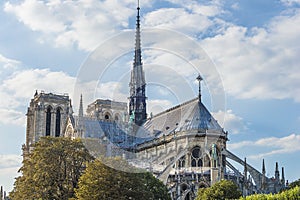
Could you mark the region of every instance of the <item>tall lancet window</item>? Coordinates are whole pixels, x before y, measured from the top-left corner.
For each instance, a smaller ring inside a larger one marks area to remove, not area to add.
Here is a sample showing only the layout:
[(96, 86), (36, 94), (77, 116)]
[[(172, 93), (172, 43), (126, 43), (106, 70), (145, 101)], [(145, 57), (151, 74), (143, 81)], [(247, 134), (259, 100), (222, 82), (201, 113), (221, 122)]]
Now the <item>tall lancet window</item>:
[(46, 113), (46, 136), (50, 136), (51, 124), (51, 110), (52, 112), (51, 106), (48, 106)]
[(60, 135), (60, 129), (61, 119), (61, 115), (60, 108), (57, 108), (56, 113), (56, 120), (55, 133), (55, 137), (59, 137)]

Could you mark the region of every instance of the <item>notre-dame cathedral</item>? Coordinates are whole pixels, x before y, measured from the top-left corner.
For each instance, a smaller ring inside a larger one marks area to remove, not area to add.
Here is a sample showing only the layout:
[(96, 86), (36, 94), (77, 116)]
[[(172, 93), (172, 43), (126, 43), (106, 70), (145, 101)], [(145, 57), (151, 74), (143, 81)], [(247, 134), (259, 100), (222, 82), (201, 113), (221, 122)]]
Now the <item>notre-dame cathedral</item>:
[[(121, 156), (133, 164), (151, 171), (154, 175), (168, 186), (170, 196), (174, 199), (194, 199), (199, 188), (209, 187), (216, 182), (222, 179), (228, 179), (236, 183), (244, 195), (256, 193), (276, 193), (285, 187), (284, 169), (282, 168), (280, 177), (278, 162), (275, 166), (275, 175), (271, 178), (267, 177), (264, 161), (262, 161), (262, 169), (258, 170), (253, 167), (244, 159), (240, 159), (227, 149), (228, 133), (221, 127), (201, 101), (201, 76), (196, 77), (199, 82), (199, 93), (197, 97), (153, 116), (146, 116), (146, 84), (141, 55), (140, 16), (140, 8), (137, 7), (137, 17), (134, 60), (131, 72), (129, 102), (119, 102), (107, 99), (97, 99), (88, 105), (85, 113), (81, 95), (78, 114), (73, 113), (71, 100), (67, 94), (63, 95), (42, 92), (36, 92), (30, 102), (27, 112), (26, 142), (23, 146), (23, 152), (24, 158), (29, 153), (34, 143), (44, 136), (80, 138), (97, 141), (98, 154), (106, 156)], [(241, 173), (230, 161), (238, 163), (244, 169)]]

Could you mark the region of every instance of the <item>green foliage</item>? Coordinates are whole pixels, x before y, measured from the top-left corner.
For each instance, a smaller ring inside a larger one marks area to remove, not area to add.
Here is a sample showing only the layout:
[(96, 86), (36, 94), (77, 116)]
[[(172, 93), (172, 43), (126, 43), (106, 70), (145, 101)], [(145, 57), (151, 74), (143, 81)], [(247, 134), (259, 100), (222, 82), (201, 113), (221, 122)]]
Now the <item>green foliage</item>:
[(300, 187), (296, 186), (294, 188), (287, 190), (277, 194), (257, 194), (241, 198), (239, 199), (244, 200), (299, 200), (300, 198)]
[(213, 185), (212, 187), (206, 188), (200, 188), (198, 191), (196, 200), (213, 200), (217, 199), (219, 200), (232, 199), (236, 199), (240, 198), (241, 194), (241, 192), (239, 191), (237, 186), (231, 181), (225, 180), (221, 180)]
[[(136, 199), (159, 200), (170, 199), (169, 195), (168, 195), (166, 186), (152, 175), (153, 174), (147, 172), (143, 172), (131, 166), (125, 161), (119, 158), (108, 158), (104, 159), (98, 159), (93, 162), (89, 163), (84, 174), (80, 177), (78, 189), (75, 190), (77, 199), (81, 200), (116, 199), (121, 200), (130, 199)], [(133, 173), (131, 173), (119, 170), (120, 168), (129, 170)], [(115, 167), (112, 168), (108, 167), (107, 165)]]
[(23, 165), (19, 171), (22, 172), (22, 176), (16, 178), (13, 191), (9, 194), (12, 200), (35, 199), (51, 200), (56, 199), (63, 200), (68, 199), (74, 196), (74, 190), (77, 186), (78, 180), (84, 169), (87, 161), (89, 161), (93, 159), (81, 141), (77, 139), (75, 141), (68, 138), (63, 138), (43, 137), (34, 146), (34, 150), (29, 154), (28, 158), (23, 161)]
[(300, 188), (300, 179), (297, 180), (289, 184), (289, 188), (293, 188), (297, 186), (299, 186)]

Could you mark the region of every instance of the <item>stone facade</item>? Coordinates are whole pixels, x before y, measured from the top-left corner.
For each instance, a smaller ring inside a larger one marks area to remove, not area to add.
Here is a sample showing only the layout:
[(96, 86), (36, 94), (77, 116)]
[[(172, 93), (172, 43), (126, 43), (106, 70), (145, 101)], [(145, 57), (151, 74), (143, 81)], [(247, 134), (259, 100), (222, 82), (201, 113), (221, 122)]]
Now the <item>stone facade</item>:
[(50, 93), (44, 93), (43, 91), (39, 93), (37, 91), (32, 100), (31, 98), (30, 104), (27, 110), (27, 114), (26, 139), (25, 145), (23, 147), (23, 151), (24, 157), (30, 151), (31, 145), (38, 141), (40, 137), (47, 136), (51, 136), (56, 137), (63, 136), (66, 128), (68, 115), (72, 114), (71, 100), (67, 94), (61, 95)]
[(107, 99), (98, 99), (88, 105), (87, 110), (87, 115), (89, 118), (93, 118), (99, 120), (109, 120), (114, 121), (127, 122), (128, 120), (128, 110), (127, 103), (114, 101)]
[(220, 137), (219, 133), (205, 132), (200, 133), (196, 132), (187, 134), (184, 132), (178, 132), (167, 137), (156, 140), (146, 145), (142, 145), (143, 150), (138, 153), (139, 158), (143, 160), (151, 160), (152, 167), (151, 171), (159, 177), (170, 189), (170, 193), (174, 199), (179, 196), (185, 196), (186, 199), (193, 199), (196, 195), (198, 188), (208, 187), (224, 177), (225, 163), (225, 157), (222, 157), (221, 150), (226, 147), (226, 137)]

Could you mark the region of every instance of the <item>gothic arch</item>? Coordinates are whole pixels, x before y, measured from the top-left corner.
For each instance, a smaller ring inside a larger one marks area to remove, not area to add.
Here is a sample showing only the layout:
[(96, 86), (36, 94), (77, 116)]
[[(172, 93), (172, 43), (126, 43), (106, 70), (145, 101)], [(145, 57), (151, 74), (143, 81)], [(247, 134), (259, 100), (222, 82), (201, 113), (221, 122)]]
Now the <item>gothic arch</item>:
[(57, 107), (56, 110), (55, 125), (55, 137), (59, 137), (61, 133), (61, 121), (62, 109), (61, 107)]
[(191, 167), (203, 167), (202, 152), (201, 148), (200, 146), (196, 146), (192, 148), (190, 152), (190, 158), (191, 164), (190, 162)]
[(122, 120), (122, 115), (120, 113), (116, 112), (115, 114), (114, 112), (114, 120), (118, 122), (121, 122)]
[(49, 108), (50, 108), (52, 112), (53, 110), (53, 106), (49, 105), (45, 105), (45, 113), (48, 109)]
[(113, 114), (108, 110), (107, 110), (103, 112), (104, 114), (103, 115), (103, 119), (106, 120), (112, 120), (112, 118)]
[(201, 188), (207, 188), (211, 186), (206, 182), (202, 180), (198, 183), (198, 187)]
[(52, 123), (51, 121), (53, 109), (54, 108), (50, 105), (49, 104), (46, 108), (46, 125), (45, 136), (50, 136), (51, 134), (51, 123)]

